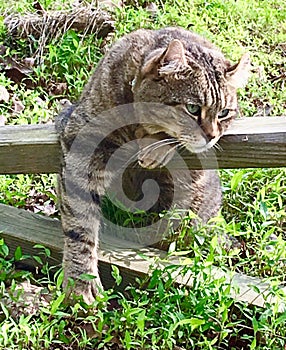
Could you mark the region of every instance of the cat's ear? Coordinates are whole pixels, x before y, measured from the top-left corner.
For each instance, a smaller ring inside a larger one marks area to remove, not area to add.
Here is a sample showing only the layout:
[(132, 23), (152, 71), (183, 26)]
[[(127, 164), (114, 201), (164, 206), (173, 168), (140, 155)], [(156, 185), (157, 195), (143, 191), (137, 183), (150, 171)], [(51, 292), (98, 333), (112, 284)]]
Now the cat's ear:
[(162, 51), (162, 49), (154, 56), (147, 61), (144, 65), (141, 72), (142, 76), (150, 75), (150, 74), (158, 76), (162, 74), (169, 74), (173, 71), (178, 67), (186, 66), (187, 62), (185, 54), (185, 49), (183, 45), (180, 40), (174, 39), (169, 44), (167, 48)]
[(163, 56), (160, 61), (160, 65), (158, 71), (159, 76), (163, 76), (176, 79), (180, 76), (180, 72), (184, 72), (188, 64), (185, 53), (185, 48), (180, 40), (174, 39), (169, 44)]
[(161, 60), (161, 65), (166, 65), (172, 62), (174, 62), (183, 65), (187, 65), (187, 62), (185, 54), (185, 49), (181, 41), (177, 39), (173, 39), (169, 44)]
[(226, 77), (228, 84), (236, 88), (241, 88), (245, 86), (247, 82), (250, 75), (251, 65), (250, 57), (249, 53), (245, 53), (241, 58), (238, 63), (228, 69), (226, 73)]

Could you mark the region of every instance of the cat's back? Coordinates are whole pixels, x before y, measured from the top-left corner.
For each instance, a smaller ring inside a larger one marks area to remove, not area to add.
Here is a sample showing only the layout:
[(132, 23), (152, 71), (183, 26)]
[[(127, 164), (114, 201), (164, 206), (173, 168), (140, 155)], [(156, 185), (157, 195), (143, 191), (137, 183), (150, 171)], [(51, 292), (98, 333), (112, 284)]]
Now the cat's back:
[(166, 27), (159, 29), (155, 30), (147, 29), (139, 29), (127, 34), (113, 44), (109, 52), (113, 57), (113, 53), (122, 53), (130, 54), (134, 51), (139, 53), (144, 56), (151, 50), (158, 48), (165, 47), (174, 39), (182, 41), (187, 49), (193, 45), (200, 46), (206, 49), (213, 49), (219, 51), (219, 49), (205, 38), (189, 30), (179, 27)]
[(204, 38), (188, 30), (178, 27), (168, 27), (156, 30), (144, 29), (139, 29), (124, 36), (115, 42), (101, 60), (86, 85), (76, 106), (65, 120), (68, 124), (65, 132), (74, 134), (79, 127), (87, 121), (91, 119), (98, 121), (98, 127), (103, 128), (107, 122), (106, 117), (101, 118), (102, 113), (120, 105), (130, 104), (134, 102), (134, 98), (132, 90), (132, 86), (145, 61), (157, 52), (166, 48), (172, 40), (177, 39), (181, 41), (190, 55), (194, 55), (196, 59), (202, 60), (202, 64), (205, 57), (218, 58), (218, 61), (224, 61), (223, 55), (218, 49)]

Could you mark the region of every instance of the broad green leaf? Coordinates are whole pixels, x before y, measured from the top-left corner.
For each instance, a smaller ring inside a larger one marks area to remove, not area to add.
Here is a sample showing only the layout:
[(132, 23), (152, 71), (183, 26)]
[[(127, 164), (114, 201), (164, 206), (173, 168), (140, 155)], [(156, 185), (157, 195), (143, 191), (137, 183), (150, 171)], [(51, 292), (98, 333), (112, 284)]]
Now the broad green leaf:
[(22, 250), (20, 246), (19, 246), (15, 249), (14, 256), (15, 260), (17, 261), (21, 260), (22, 256)]
[(205, 324), (205, 320), (197, 318), (189, 318), (187, 319), (183, 319), (177, 322), (174, 327), (174, 331), (177, 327), (184, 325), (190, 325), (192, 330), (192, 331), (197, 328), (201, 325)]
[(142, 310), (139, 314), (137, 318), (137, 326), (141, 334), (144, 332), (145, 323), (146, 315), (146, 310)]
[(122, 280), (122, 275), (121, 277), (120, 272), (117, 266), (113, 265), (112, 264), (111, 269), (112, 269), (111, 274), (114, 279), (117, 286), (119, 286), (121, 284)]
[(241, 181), (243, 176), (243, 172), (242, 171), (238, 171), (240, 172), (235, 173), (232, 178), (230, 183), (231, 187), (231, 190), (234, 191), (236, 190)]
[(64, 300), (65, 298), (65, 293), (63, 293), (59, 295), (56, 300), (53, 301), (51, 305), (51, 311), (50, 311), (52, 315), (56, 313), (59, 307)]

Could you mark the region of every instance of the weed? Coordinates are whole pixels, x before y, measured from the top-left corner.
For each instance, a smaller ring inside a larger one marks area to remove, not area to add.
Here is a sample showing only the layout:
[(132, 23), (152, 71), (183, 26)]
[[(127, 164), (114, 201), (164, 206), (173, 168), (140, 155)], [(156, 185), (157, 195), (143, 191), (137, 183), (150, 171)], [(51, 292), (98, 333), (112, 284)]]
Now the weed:
[[(50, 274), (54, 268), (44, 264), (44, 278), (36, 283), (51, 291), (52, 299), (48, 304), (39, 307), (35, 316), (21, 314), (16, 319), (10, 315), (10, 310), (5, 303), (1, 301), (0, 343), (2, 348), (16, 349), (20, 348), (39, 349), (64, 349), (68, 348), (79, 349), (114, 349), (114, 344), (122, 344), (124, 349), (172, 349), (176, 346), (185, 349), (209, 349), (228, 348), (237, 349), (248, 348), (252, 349), (283, 348), (286, 343), (286, 329), (282, 325), (286, 316), (281, 310), (281, 304), (268, 304), (266, 309), (254, 307), (250, 308), (245, 304), (236, 301), (231, 297), (232, 287), (226, 279), (213, 273), (212, 265), (215, 257), (213, 253), (217, 243), (212, 239), (207, 256), (202, 255), (201, 250), (197, 247), (194, 259), (187, 259), (180, 265), (169, 265), (161, 269), (153, 269), (148, 277), (134, 285), (127, 287), (123, 293), (111, 290), (103, 291), (97, 298), (94, 305), (98, 310), (94, 313), (90, 313), (90, 309), (79, 298), (72, 307), (65, 304), (65, 293), (61, 291), (63, 276), (62, 271)], [(176, 276), (192, 276), (194, 282), (192, 287), (177, 285)], [(0, 258), (3, 269), (9, 271), (10, 265), (4, 266), (3, 261), (7, 256), (8, 251), (3, 242), (2, 246), (4, 253)], [(118, 268), (113, 267), (113, 274), (116, 284), (120, 284), (121, 278)], [(49, 250), (38, 246), (45, 259), (49, 257)], [(279, 289), (274, 285), (269, 292), (279, 297)], [(1, 291), (3, 301), (8, 296), (3, 284)], [(11, 260), (22, 257), (19, 250)], [(14, 303), (22, 295), (14, 293)]]

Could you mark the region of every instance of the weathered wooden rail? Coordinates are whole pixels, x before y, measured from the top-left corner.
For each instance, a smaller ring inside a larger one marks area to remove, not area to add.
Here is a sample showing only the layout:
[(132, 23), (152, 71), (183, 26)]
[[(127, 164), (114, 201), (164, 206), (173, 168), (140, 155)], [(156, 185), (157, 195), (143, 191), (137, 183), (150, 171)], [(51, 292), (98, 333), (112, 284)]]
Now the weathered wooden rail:
[[(39, 255), (39, 250), (34, 248), (34, 244), (41, 244), (51, 250), (51, 258), (50, 262), (54, 265), (60, 264), (62, 260), (63, 236), (59, 220), (45, 217), (37, 214), (33, 214), (20, 209), (0, 204), (0, 232), (6, 243), (13, 252), (17, 246), (21, 246), (24, 254)], [(166, 252), (152, 248), (142, 248), (137, 250), (131, 249), (124, 249), (113, 246), (101, 245), (99, 252), (99, 267), (102, 280), (105, 288), (114, 287), (114, 281), (111, 275), (111, 265), (115, 265), (119, 268), (123, 280), (121, 288), (135, 281), (135, 278), (146, 276), (150, 269), (150, 264), (162, 266), (158, 258), (162, 259), (166, 258)], [(243, 274), (235, 273), (229, 274), (212, 265), (209, 272), (218, 278), (225, 277), (226, 283), (231, 283), (232, 289), (232, 296), (237, 300), (247, 302), (258, 306), (262, 306), (267, 302), (276, 302), (269, 294), (269, 285), (258, 278), (250, 277)], [(184, 277), (176, 276), (177, 282), (192, 286), (193, 282), (193, 277), (189, 275), (185, 275)], [(173, 264), (180, 264), (180, 260), (177, 257), (169, 258), (165, 261), (169, 261)], [(121, 241), (118, 246), (122, 245)], [(257, 287), (260, 291), (258, 294)], [(255, 289), (251, 287), (255, 285)], [(284, 290), (286, 294), (286, 288)]]
[[(246, 118), (236, 120), (233, 125), (227, 132), (225, 136), (219, 141), (223, 151), (216, 151), (216, 157), (217, 163), (220, 168), (271, 167), (280, 167), (285, 166), (286, 154), (286, 117), (258, 117), (256, 118)], [(33, 173), (53, 173), (58, 172), (59, 168), (60, 150), (57, 135), (53, 125), (29, 125), (25, 126), (9, 126), (1, 127), (0, 132), (0, 174)], [(194, 156), (188, 154), (186, 157), (190, 168), (199, 168), (202, 166), (200, 161)], [(204, 167), (209, 165), (205, 157), (204, 160)], [(214, 163), (210, 161), (209, 166), (212, 167)]]
[[(223, 150), (216, 153), (217, 163), (220, 168), (269, 167), (286, 167), (286, 117), (251, 118), (238, 119), (219, 143)], [(56, 173), (59, 169), (60, 149), (57, 136), (53, 125), (31, 125), (27, 126), (6, 126), (0, 128), (0, 174), (33, 173)], [(12, 249), (20, 245), (24, 253), (33, 254), (37, 252), (33, 247), (37, 242), (51, 248), (53, 263), (60, 263), (62, 256), (63, 240), (59, 221), (0, 204), (0, 233)], [(135, 277), (147, 275), (150, 262), (138, 255), (138, 251), (130, 249), (120, 249), (113, 247), (102, 246), (99, 252), (99, 262), (102, 279), (106, 287), (112, 286), (113, 281), (110, 275), (110, 264), (119, 266), (125, 284), (134, 281)], [(239, 292), (232, 292), (236, 299), (262, 306), (266, 301), (271, 301), (268, 292), (269, 285), (264, 283), (259, 278), (253, 278), (237, 273), (231, 277), (216, 267), (212, 267), (212, 274), (223, 276), (234, 286), (239, 286)], [(144, 248), (139, 251), (152, 260), (165, 256), (165, 252), (149, 248)], [(200, 168), (201, 164), (196, 157), (187, 154), (186, 158), (191, 168)], [(178, 282), (192, 285), (192, 279), (188, 276)], [(249, 285), (253, 285), (261, 289), (259, 294)], [(204, 166), (209, 163), (211, 168), (214, 162), (204, 162)]]

